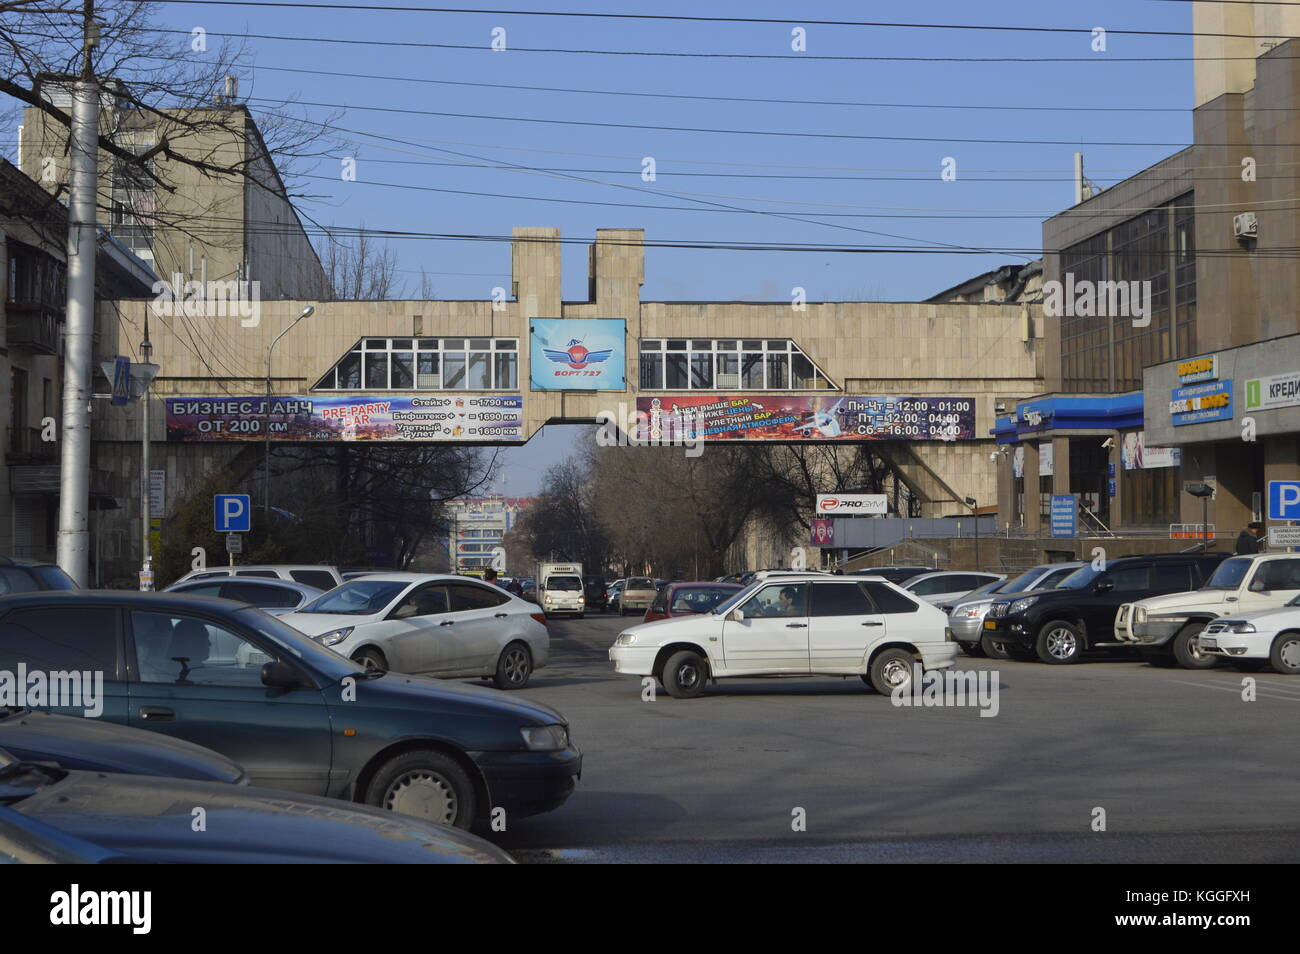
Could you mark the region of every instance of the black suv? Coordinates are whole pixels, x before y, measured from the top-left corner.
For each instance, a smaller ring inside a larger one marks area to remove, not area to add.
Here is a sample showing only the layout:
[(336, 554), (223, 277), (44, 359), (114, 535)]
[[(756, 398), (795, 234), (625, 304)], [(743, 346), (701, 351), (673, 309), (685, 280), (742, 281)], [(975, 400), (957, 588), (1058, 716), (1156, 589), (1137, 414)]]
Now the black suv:
[(0, 596), (15, 593), (23, 593), (47, 590), (77, 590), (77, 584), (57, 565), (30, 560), (13, 558), (0, 556)]
[(1091, 564), (1080, 568), (1054, 588), (1033, 590), (993, 602), (983, 622), (982, 648), (993, 658), (1036, 658), (1050, 664), (1075, 663), (1087, 649), (1129, 646), (1114, 639), (1113, 624), (1119, 605), (1153, 596), (1198, 589), (1228, 554), (1156, 554), (1121, 558), (1102, 563), (1103, 570)]

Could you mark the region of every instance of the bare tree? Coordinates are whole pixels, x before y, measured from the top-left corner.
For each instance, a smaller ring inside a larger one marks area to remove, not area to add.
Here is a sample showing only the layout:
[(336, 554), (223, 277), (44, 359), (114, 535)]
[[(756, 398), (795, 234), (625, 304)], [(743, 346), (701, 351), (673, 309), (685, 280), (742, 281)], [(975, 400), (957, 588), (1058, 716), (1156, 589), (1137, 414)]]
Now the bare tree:
[(390, 246), (377, 243), (363, 226), (352, 239), (340, 239), (331, 235), (319, 245), (319, 253), (334, 299), (340, 301), (360, 301), (389, 300), (400, 296), (403, 289), (398, 277), (398, 258)]

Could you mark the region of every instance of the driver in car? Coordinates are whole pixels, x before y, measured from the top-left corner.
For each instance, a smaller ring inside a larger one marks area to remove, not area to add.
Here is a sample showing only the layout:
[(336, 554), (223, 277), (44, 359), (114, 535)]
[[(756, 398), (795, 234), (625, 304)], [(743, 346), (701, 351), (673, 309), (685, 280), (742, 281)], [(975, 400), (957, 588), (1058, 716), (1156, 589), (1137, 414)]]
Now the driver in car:
[(778, 602), (774, 607), (774, 616), (787, 617), (803, 616), (802, 608), (798, 604), (799, 590), (795, 587), (785, 587), (779, 593)]

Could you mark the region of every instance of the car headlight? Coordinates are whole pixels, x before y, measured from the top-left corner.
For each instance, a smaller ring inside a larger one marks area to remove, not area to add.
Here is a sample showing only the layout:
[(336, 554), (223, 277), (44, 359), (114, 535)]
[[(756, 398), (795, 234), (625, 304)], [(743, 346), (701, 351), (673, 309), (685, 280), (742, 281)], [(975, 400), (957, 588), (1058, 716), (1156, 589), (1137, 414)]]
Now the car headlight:
[(955, 608), (953, 615), (958, 617), (967, 618), (977, 618), (985, 614), (992, 601), (980, 602), (963, 604)]
[(566, 726), (558, 724), (546, 725), (520, 728), (520, 732), (527, 749), (535, 751), (554, 751), (566, 748), (568, 744), (568, 732)]
[(1039, 598), (1035, 596), (1019, 599), (1014, 601), (1009, 608), (1008, 615), (1013, 615), (1024, 611), (1036, 603)]
[(1236, 621), (1226, 621), (1225, 626), (1229, 632), (1237, 634), (1252, 634), (1257, 632), (1256, 628), (1252, 623), (1245, 621), (1238, 620)]
[(1148, 617), (1148, 611), (1146, 607), (1138, 605), (1134, 610), (1133, 617), (1135, 622), (1145, 622)]
[(624, 646), (634, 645), (637, 635), (629, 633), (623, 633), (618, 636), (615, 642), (615, 645)]
[(313, 637), (325, 646), (334, 646), (346, 639), (353, 631), (354, 627), (344, 627)]

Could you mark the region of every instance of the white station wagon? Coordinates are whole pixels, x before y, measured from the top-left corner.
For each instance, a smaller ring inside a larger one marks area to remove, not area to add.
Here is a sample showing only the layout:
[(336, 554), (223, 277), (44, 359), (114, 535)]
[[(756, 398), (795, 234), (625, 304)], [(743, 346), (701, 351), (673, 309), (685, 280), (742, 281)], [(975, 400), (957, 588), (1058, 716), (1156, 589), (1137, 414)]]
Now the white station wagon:
[(810, 573), (803, 576), (756, 581), (708, 613), (632, 626), (619, 635), (608, 653), (617, 673), (654, 677), (675, 699), (699, 696), (708, 680), (718, 678), (856, 674), (879, 693), (888, 694), (913, 679), (913, 666), (919, 663), (924, 670), (952, 667), (958, 651), (942, 611), (879, 577), (839, 577)]

